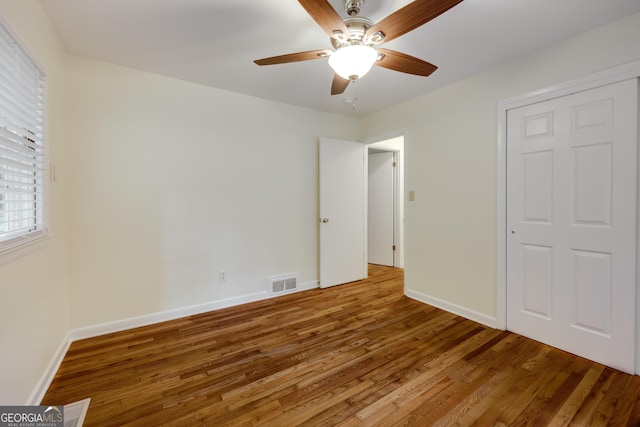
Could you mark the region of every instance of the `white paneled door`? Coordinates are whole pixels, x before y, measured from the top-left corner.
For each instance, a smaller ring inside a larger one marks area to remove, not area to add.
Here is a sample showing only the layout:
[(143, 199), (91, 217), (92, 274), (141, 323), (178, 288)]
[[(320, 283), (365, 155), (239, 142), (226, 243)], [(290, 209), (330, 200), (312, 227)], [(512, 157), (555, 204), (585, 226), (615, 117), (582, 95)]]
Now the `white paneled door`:
[(507, 328), (512, 331), (629, 373), (635, 373), (636, 250), (638, 107), (638, 81), (634, 79), (510, 110), (507, 114)]
[(319, 182), (320, 230), (320, 287), (327, 287), (360, 280), (366, 277), (365, 243), (365, 221), (366, 209), (365, 205), (364, 158), (365, 152), (363, 143), (325, 138), (321, 138), (319, 146)]
[(367, 251), (369, 263), (394, 267), (394, 152), (381, 152), (368, 155), (368, 219), (367, 226), (368, 230)]

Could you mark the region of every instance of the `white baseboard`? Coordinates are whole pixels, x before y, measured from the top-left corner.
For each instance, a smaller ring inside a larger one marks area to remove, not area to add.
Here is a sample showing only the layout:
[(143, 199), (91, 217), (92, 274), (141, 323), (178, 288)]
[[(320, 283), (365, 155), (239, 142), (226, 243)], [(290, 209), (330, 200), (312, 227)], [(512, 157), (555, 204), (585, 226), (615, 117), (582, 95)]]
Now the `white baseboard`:
[(405, 289), (405, 295), (410, 298), (460, 316), (495, 329), (499, 329), (496, 317), (492, 317), (482, 313), (463, 307), (417, 291), (409, 289)]
[(251, 294), (247, 294), (240, 296), (184, 307), (113, 321), (74, 329), (70, 331), (72, 341), (95, 337), (106, 334), (149, 325), (215, 310), (234, 306), (250, 302), (258, 301), (269, 298), (269, 294), (265, 291)]
[[(279, 295), (271, 295), (266, 291), (258, 292), (220, 300), (154, 313), (134, 317), (90, 326), (70, 330), (71, 341), (95, 337), (102, 335), (176, 319), (220, 309), (276, 297)], [(318, 287), (318, 281), (313, 281), (302, 283), (298, 292), (312, 289)]]
[(317, 281), (311, 281), (303, 283), (300, 284), (298, 292), (303, 291), (311, 290), (314, 289), (319, 288), (319, 281), (315, 280)]
[[(109, 322), (70, 330), (58, 348), (47, 368), (25, 405), (39, 405), (51, 384), (72, 342), (79, 340), (157, 323), (216, 310), (271, 298), (276, 298), (280, 295), (271, 295), (266, 291), (264, 291), (190, 306)], [(298, 292), (319, 288), (318, 280), (301, 283)]]
[(29, 397), (25, 405), (40, 405), (40, 404), (52, 382), (71, 344), (71, 336), (68, 332), (63, 341), (59, 346), (45, 371), (34, 390)]

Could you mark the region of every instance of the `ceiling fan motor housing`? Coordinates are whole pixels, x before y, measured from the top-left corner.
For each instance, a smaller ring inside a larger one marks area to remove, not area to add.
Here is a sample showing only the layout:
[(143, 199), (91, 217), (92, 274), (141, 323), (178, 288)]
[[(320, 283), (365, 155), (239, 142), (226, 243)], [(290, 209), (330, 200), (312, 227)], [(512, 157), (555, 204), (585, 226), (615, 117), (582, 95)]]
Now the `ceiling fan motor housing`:
[(344, 22), (348, 29), (350, 34), (348, 40), (333, 38), (329, 39), (336, 50), (344, 46), (354, 44), (363, 44), (368, 45), (372, 44), (370, 40), (365, 40), (365, 32), (374, 25), (373, 21), (367, 18), (359, 16), (344, 19)]

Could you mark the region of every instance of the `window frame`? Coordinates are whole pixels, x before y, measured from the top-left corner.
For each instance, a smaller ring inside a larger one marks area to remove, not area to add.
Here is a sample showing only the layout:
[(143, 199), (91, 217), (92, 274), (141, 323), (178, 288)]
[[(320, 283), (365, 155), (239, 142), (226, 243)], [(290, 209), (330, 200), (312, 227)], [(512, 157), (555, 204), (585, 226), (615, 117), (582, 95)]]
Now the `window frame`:
[[(17, 255), (21, 255), (24, 248), (50, 237), (50, 220), (49, 213), (50, 205), (49, 166), (48, 111), (49, 106), (48, 99), (48, 73), (27, 45), (0, 13), (0, 31), (4, 31), (9, 38), (10, 42), (16, 46), (20, 55), (30, 63), (38, 72), (36, 92), (39, 96), (40, 109), (31, 110), (36, 116), (40, 137), (33, 142), (37, 149), (34, 153), (34, 169), (40, 170), (36, 178), (34, 174), (34, 191), (23, 194), (36, 196), (34, 208), (34, 215), (29, 217), (40, 221), (34, 225), (35, 229), (20, 232), (3, 240), (4, 236), (0, 236), (0, 266), (7, 260), (6, 254), (14, 254), (18, 251)], [(30, 140), (28, 133), (32, 133), (29, 129), (23, 128), (24, 132), (14, 134), (19, 138)], [(4, 129), (8, 132), (6, 124), (8, 118), (0, 118), (0, 130)], [(40, 199), (37, 199), (38, 195), (37, 185), (41, 185)], [(4, 173), (0, 165), (0, 174)], [(22, 200), (14, 203), (22, 203)], [(14, 259), (13, 255), (9, 260)], [(0, 102), (5, 102), (1, 98)]]

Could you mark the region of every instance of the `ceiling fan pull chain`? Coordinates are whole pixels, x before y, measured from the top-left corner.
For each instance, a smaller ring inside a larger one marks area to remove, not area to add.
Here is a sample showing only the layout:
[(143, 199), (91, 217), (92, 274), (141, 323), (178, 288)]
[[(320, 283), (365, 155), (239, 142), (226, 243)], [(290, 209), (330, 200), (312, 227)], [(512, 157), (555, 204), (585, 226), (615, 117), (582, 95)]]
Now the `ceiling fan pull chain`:
[(352, 96), (348, 96), (342, 100), (345, 103), (351, 104), (353, 112), (354, 111), (356, 110), (356, 104), (358, 97), (358, 95), (355, 87), (356, 81), (352, 81), (350, 85), (352, 88), (353, 94)]

